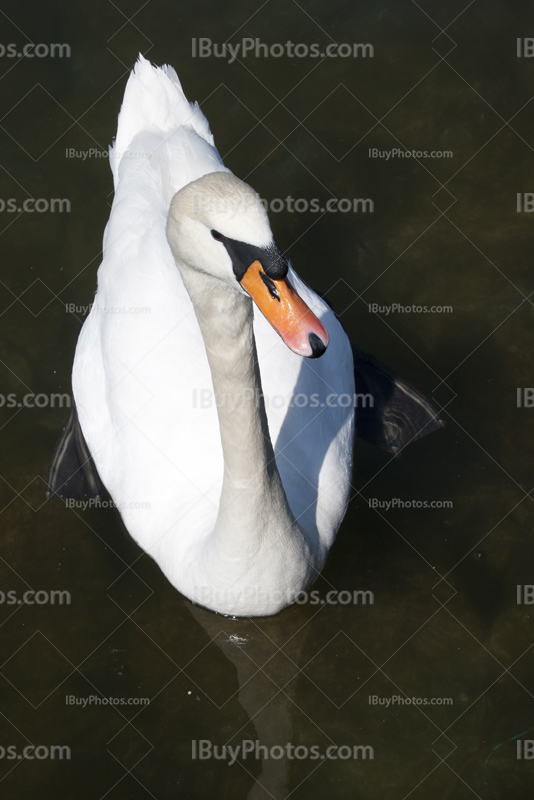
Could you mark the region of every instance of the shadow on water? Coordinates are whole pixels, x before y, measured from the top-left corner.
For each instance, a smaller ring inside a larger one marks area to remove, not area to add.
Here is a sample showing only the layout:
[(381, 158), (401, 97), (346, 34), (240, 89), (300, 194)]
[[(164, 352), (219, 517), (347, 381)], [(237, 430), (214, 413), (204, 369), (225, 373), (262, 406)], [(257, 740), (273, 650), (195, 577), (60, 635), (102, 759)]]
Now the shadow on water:
[[(277, 750), (296, 740), (292, 715), (296, 693), (296, 682), (307, 634), (307, 627), (299, 608), (275, 618), (258, 620), (226, 619), (198, 606), (187, 604), (189, 611), (236, 669), (238, 686), (238, 700), (254, 727), (255, 735), (254, 747), (259, 743), (268, 750), (259, 750), (260, 758), (253, 753), (239, 759), (241, 766), (250, 772), (255, 759), (261, 770), (247, 796), (247, 800), (284, 800), (290, 792), (290, 763), (286, 757), (279, 758)], [(244, 738), (242, 729), (231, 735), (225, 743), (231, 747), (241, 744)]]

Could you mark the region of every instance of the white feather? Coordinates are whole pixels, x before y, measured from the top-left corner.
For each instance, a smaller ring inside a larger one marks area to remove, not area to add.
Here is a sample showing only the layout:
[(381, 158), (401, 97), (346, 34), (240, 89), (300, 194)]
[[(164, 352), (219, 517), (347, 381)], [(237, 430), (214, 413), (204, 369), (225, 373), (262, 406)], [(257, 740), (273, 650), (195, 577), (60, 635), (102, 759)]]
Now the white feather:
[[(205, 548), (217, 520), (224, 468), (217, 410), (213, 401), (213, 382), (196, 314), (167, 242), (166, 225), (171, 198), (178, 190), (205, 174), (225, 170), (200, 107), (188, 103), (172, 67), (154, 68), (141, 56), (127, 84), (111, 158), (116, 191), (108, 227), (94, 305), (80, 333), (73, 370), (73, 390), (82, 430), (102, 479), (118, 507), (131, 535), (156, 561), (178, 589), (196, 601), (228, 613), (272, 613), (287, 604), (258, 599), (248, 604), (240, 600), (218, 605), (195, 591), (205, 580)], [(326, 304), (291, 272), (291, 278), (298, 292), (328, 329), (331, 344), (323, 357), (309, 362), (291, 352), (260, 313), (255, 313), (254, 329), (271, 438), (275, 448), (277, 465), (290, 507), (308, 539), (314, 570), (320, 569), (344, 515), (350, 486), (353, 428), (353, 408), (325, 405), (328, 394), (354, 396), (353, 362), (349, 342), (339, 322)], [(286, 589), (275, 556), (264, 564), (270, 587)], [(317, 405), (287, 406), (287, 400), (297, 394), (318, 396)], [(247, 591), (252, 573), (231, 587), (236, 594)], [(214, 591), (225, 587), (225, 575), (208, 578)]]

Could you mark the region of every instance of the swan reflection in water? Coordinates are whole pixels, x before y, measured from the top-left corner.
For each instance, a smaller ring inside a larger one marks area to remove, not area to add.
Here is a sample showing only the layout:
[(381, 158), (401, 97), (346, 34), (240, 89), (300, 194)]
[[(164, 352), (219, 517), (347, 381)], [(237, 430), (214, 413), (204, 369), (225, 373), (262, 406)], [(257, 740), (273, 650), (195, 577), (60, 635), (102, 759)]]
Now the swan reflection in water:
[[(296, 732), (294, 728), (295, 697), (299, 672), (302, 666), (303, 651), (309, 628), (308, 624), (312, 610), (299, 605), (294, 606), (276, 617), (257, 619), (229, 619), (184, 601), (191, 613), (237, 671), (238, 700), (255, 728), (257, 741), (269, 751), (274, 747), (285, 747), (289, 743), (296, 743)], [(285, 753), (283, 758), (263, 757), (266, 751), (262, 749), (261, 771), (247, 796), (247, 800), (283, 800), (289, 793), (290, 764)], [(239, 726), (230, 740), (223, 742), (233, 748), (249, 737), (244, 731), (243, 726)], [(250, 766), (240, 760), (241, 764), (250, 772)]]

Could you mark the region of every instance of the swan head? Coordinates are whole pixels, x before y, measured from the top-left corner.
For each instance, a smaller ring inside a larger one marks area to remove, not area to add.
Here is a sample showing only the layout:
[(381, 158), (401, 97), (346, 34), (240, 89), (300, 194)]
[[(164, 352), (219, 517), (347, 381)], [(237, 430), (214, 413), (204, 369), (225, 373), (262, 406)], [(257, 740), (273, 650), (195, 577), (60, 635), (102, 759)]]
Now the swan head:
[(266, 211), (257, 193), (248, 185), (226, 170), (208, 174), (190, 183), (176, 193), (171, 203), (167, 225), (167, 237), (177, 265), (186, 270), (195, 270), (218, 279), (235, 291), (249, 295), (289, 348), (298, 355), (314, 358), (321, 357), (328, 345), (329, 338), (325, 327), (296, 292), (287, 277), (289, 264), (274, 239)]

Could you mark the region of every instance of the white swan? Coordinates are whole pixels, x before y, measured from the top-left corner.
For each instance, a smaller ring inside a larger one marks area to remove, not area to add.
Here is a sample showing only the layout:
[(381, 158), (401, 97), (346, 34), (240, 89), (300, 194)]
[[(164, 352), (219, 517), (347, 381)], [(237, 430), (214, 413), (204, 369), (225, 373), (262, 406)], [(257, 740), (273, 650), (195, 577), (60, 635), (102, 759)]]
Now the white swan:
[(110, 493), (131, 536), (159, 565), (171, 583), (191, 600), (218, 612), (236, 615), (271, 615), (290, 604), (318, 576), (346, 510), (350, 486), (354, 422), (354, 363), (350, 343), (334, 313), (290, 268), (274, 241), (267, 215), (257, 193), (223, 166), (203, 112), (186, 100), (175, 72), (171, 67), (155, 68), (141, 56), (127, 83), (115, 143), (110, 152), (115, 191), (94, 304), (79, 337), (73, 368), (73, 392), (76, 409), (64, 431), (51, 468), (50, 486), (56, 494), (99, 492), (99, 477)]

